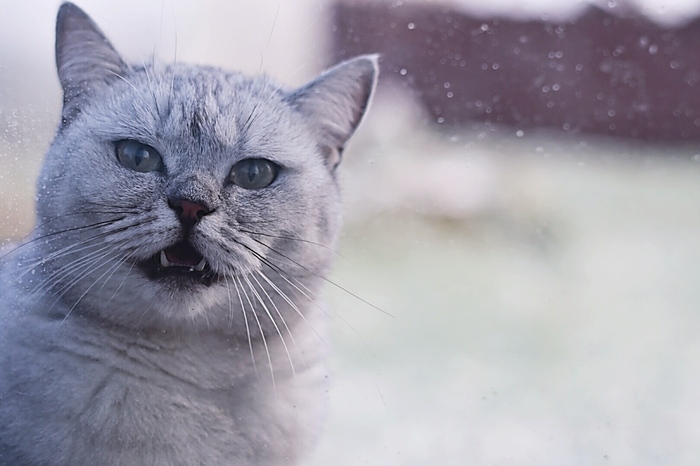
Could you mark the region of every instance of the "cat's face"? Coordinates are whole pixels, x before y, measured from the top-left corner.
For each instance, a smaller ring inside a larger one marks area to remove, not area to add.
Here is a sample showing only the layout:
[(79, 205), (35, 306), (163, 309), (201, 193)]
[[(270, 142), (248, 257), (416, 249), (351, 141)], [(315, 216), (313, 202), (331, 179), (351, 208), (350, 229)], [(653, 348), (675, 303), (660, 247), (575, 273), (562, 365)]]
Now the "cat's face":
[(47, 259), (43, 266), (53, 288), (71, 307), (95, 309), (101, 316), (125, 325), (154, 325), (235, 320), (234, 309), (241, 306), (265, 308), (290, 295), (314, 293), (315, 282), (328, 270), (338, 230), (340, 208), (335, 172), (344, 145), (360, 121), (374, 85), (377, 64), (373, 57), (359, 58), (336, 67), (301, 89), (285, 92), (265, 78), (250, 79), (215, 69), (180, 65), (132, 68), (127, 66), (86, 15), (72, 5), (61, 9), (57, 31), (57, 62), (65, 96), (64, 121), (49, 152), (39, 184), (37, 236), (48, 235), (41, 248)]

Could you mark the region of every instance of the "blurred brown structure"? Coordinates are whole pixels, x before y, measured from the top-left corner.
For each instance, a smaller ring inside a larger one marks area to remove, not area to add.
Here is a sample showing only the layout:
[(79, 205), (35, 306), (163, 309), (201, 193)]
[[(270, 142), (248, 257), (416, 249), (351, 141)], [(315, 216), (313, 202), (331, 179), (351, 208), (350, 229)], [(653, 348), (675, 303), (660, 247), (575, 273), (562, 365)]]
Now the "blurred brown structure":
[(381, 52), (384, 78), (402, 83), (414, 91), (437, 123), (447, 126), (499, 123), (520, 129), (543, 127), (660, 141), (700, 140), (700, 20), (677, 28), (663, 28), (638, 15), (591, 8), (566, 22), (527, 21), (476, 17), (447, 6), (400, 2), (351, 2), (346, 0), (336, 3), (333, 10), (333, 41), (334, 60), (362, 53)]

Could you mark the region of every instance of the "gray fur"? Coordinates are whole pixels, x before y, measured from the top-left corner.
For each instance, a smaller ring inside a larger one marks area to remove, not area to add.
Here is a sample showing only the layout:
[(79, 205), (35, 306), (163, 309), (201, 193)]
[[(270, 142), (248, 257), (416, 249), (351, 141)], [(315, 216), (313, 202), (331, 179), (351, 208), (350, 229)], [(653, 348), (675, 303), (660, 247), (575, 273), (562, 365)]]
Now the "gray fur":
[[(288, 93), (261, 77), (252, 79), (216, 69), (181, 65), (128, 67), (88, 17), (73, 4), (62, 5), (57, 23), (57, 65), (65, 99), (62, 122), (47, 155), (38, 184), (37, 228), (27, 240), (4, 259), (0, 277), (0, 465), (262, 465), (297, 464), (318, 434), (324, 402), (325, 317), (318, 293), (331, 264), (339, 226), (339, 196), (334, 173), (343, 148), (361, 120), (377, 76), (376, 56), (364, 56), (342, 63), (302, 88)], [(184, 229), (168, 200), (188, 199), (213, 209), (192, 230), (190, 240), (219, 279), (210, 284), (176, 277), (153, 279), (138, 266), (182, 239)], [(232, 165), (249, 157), (269, 159), (282, 167), (277, 180), (267, 188), (249, 191), (227, 182)], [(162, 172), (137, 173), (121, 165), (115, 156), (114, 141), (134, 139), (158, 149), (166, 166)]]

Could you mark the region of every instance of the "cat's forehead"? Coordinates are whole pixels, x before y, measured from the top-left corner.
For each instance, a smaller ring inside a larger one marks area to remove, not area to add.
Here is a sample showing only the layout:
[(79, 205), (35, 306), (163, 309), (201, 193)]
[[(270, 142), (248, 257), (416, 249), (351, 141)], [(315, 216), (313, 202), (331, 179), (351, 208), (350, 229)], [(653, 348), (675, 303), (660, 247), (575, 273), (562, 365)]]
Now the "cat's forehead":
[(150, 142), (166, 140), (180, 144), (228, 148), (240, 145), (242, 139), (257, 139), (259, 143), (272, 142), (276, 133), (283, 133), (289, 125), (279, 124), (289, 120), (290, 109), (283, 101), (279, 89), (264, 78), (249, 78), (236, 73), (229, 73), (213, 68), (181, 65), (164, 68), (144, 68), (135, 70), (128, 86), (123, 85), (120, 91), (123, 111), (119, 123), (128, 131), (135, 130)]

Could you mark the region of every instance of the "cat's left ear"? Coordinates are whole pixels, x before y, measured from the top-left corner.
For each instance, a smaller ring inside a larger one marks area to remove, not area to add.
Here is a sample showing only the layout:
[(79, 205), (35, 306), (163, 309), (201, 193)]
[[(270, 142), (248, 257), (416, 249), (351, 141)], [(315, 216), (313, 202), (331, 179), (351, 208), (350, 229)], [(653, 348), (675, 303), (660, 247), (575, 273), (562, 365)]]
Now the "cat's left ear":
[(339, 64), (325, 72), (309, 83), (289, 95), (287, 99), (295, 109), (305, 116), (319, 139), (319, 144), (324, 152), (329, 169), (334, 170), (341, 160), (344, 147), (360, 123), (368, 107), (370, 99), (375, 89), (378, 75), (378, 55), (363, 55)]
[(128, 67), (97, 26), (86, 13), (72, 3), (64, 3), (60, 8), (57, 16), (56, 29), (56, 61), (57, 69), (64, 96), (64, 104), (63, 115), (64, 121), (69, 120), (78, 113), (82, 100), (93, 91), (118, 76), (122, 75)]

